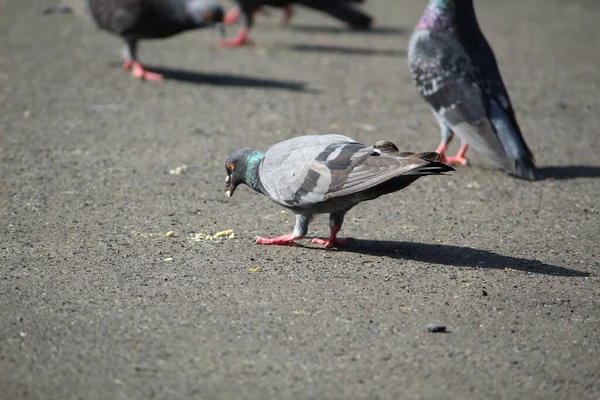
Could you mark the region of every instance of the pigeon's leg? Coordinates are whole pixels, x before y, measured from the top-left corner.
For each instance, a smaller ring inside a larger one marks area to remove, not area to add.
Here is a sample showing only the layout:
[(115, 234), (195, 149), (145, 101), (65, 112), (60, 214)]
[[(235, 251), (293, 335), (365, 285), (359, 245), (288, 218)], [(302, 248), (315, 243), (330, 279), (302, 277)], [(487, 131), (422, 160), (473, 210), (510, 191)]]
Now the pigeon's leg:
[(441, 142), (436, 150), (437, 153), (440, 154), (440, 159), (439, 161), (443, 163), (447, 163), (447, 158), (445, 153), (449, 144), (452, 140), (454, 135), (452, 131), (448, 125), (435, 113), (434, 113), (438, 121), (441, 131)]
[(455, 164), (467, 165), (468, 163), (467, 158), (466, 160), (465, 155), (469, 147), (469, 145), (465, 142), (463, 142), (456, 156), (452, 157), (447, 157), (445, 162), (450, 165), (457, 165)]
[(256, 11), (255, 7), (246, 6), (242, 6), (241, 11), (241, 15), (243, 20), (243, 24), (235, 38), (227, 40), (223, 40), (219, 43), (225, 47), (237, 47), (243, 45), (250, 45), (254, 43), (248, 38), (249, 30), (253, 23), (254, 14)]
[(297, 244), (293, 241), (301, 239), (307, 234), (308, 230), (308, 226), (311, 219), (313, 215), (307, 214), (296, 214), (296, 224), (294, 230), (291, 234), (284, 235), (274, 238), (267, 238), (259, 237), (255, 240), (257, 244), (275, 245), (283, 245), (294, 246)]
[(329, 222), (330, 228), (330, 237), (327, 239), (316, 238), (311, 241), (314, 243), (323, 244), (325, 248), (329, 248), (335, 245), (340, 244), (344, 244), (348, 242), (350, 238), (337, 238), (337, 234), (341, 229), (346, 211), (347, 210), (339, 211), (330, 214), (330, 218)]
[(137, 59), (137, 40), (128, 40), (125, 45), (123, 49), (123, 54), (125, 61), (122, 67), (125, 70), (131, 70), (133, 76), (139, 79), (147, 80), (152, 81), (163, 81), (163, 76), (159, 74), (154, 73), (147, 71)]
[(235, 24), (238, 20), (240, 15), (240, 11), (239, 7), (234, 7), (228, 11), (223, 20), (224, 24), (229, 25)]

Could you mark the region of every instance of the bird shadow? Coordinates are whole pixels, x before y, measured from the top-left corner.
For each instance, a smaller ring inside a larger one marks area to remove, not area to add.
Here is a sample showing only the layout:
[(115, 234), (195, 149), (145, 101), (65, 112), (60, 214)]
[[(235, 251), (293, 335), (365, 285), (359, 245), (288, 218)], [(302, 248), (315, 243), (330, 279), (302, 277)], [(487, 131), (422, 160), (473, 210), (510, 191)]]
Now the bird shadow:
[(343, 251), (404, 260), (411, 260), (428, 263), (460, 267), (471, 267), (493, 269), (511, 269), (531, 273), (558, 276), (579, 277), (589, 276), (589, 273), (543, 263), (537, 260), (519, 258), (501, 255), (490, 251), (460, 246), (406, 242), (384, 241), (354, 239), (346, 246), (340, 247), (338, 251)]
[(339, 27), (316, 25), (309, 25), (304, 24), (300, 25), (296, 25), (290, 26), (290, 29), (294, 31), (306, 33), (317, 33), (342, 34), (353, 33), (371, 35), (406, 35), (412, 32), (410, 30), (405, 28), (388, 26), (376, 26), (369, 29), (354, 29), (347, 27)]
[(600, 166), (571, 165), (565, 166), (552, 166), (539, 168), (546, 178), (547, 179), (564, 180), (578, 178), (595, 178), (600, 177)]
[[(286, 90), (295, 92), (318, 93), (320, 90), (307, 88), (307, 84), (299, 81), (284, 80), (261, 78), (238, 74), (216, 73), (203, 73), (176, 68), (161, 67), (145, 65), (147, 70), (153, 72), (163, 75), (166, 80), (170, 80), (200, 85), (210, 85), (226, 87), (240, 87), (270, 89)], [(113, 66), (119, 65), (113, 62)]]
[(292, 44), (287, 46), (291, 50), (300, 52), (315, 53), (336, 53), (344, 55), (375, 56), (402, 57), (406, 57), (407, 53), (406, 50), (398, 49), (380, 49), (369, 47), (354, 47), (330, 45), (304, 44)]

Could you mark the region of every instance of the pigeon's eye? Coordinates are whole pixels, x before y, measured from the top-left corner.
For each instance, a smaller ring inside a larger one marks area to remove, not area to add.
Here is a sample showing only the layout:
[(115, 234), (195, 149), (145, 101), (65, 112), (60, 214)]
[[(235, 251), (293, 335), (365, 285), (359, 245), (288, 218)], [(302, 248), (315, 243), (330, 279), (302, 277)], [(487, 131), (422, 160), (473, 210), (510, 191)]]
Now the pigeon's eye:
[(233, 163), (232, 162), (228, 162), (227, 164), (227, 168), (231, 171), (234, 171), (235, 167)]

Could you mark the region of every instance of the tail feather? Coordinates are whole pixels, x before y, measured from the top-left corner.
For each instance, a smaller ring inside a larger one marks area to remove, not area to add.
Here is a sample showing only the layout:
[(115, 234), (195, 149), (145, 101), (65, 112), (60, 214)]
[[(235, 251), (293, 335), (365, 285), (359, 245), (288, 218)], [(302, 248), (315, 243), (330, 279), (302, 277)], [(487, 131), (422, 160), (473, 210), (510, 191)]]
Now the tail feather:
[(493, 100), (490, 109), (490, 120), (504, 149), (505, 155), (505, 163), (501, 164), (508, 173), (520, 178), (528, 180), (538, 180), (545, 179), (543, 175), (535, 166), (533, 154), (527, 145), (520, 131), (518, 124), (514, 118), (510, 118), (502, 108)]
[(440, 157), (441, 157), (439, 153), (435, 152), (421, 152), (423, 153), (418, 153), (412, 154), (408, 157), (414, 158), (418, 158), (429, 161), (439, 161)]
[(418, 167), (404, 175), (424, 176), (429, 175), (442, 175), (446, 172), (456, 171), (454, 168), (446, 164), (436, 161), (431, 161), (430, 163), (420, 167)]
[(532, 160), (528, 159), (519, 159), (515, 160), (514, 167), (514, 172), (512, 172), (513, 175), (520, 178), (532, 181), (545, 179), (545, 177), (541, 171), (533, 164)]

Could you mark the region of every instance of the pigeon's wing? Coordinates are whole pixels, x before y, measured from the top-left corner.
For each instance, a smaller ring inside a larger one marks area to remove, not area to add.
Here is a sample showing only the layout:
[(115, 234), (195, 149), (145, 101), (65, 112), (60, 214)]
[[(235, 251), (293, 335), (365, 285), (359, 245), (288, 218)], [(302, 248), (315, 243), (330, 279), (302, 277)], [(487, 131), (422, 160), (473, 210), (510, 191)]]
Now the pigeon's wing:
[(144, 0), (88, 0), (89, 12), (100, 28), (108, 30), (122, 36), (126, 36), (130, 34), (135, 30), (138, 23), (143, 14)]
[[(405, 187), (402, 183), (397, 181), (399, 177), (406, 176), (410, 182), (414, 181), (415, 177), (439, 173), (438, 163), (429, 171), (428, 166), (439, 158), (438, 153), (422, 153), (418, 154), (393, 152), (396, 147), (392, 142), (378, 142), (372, 147), (357, 148), (353, 155), (349, 152), (340, 152), (336, 157), (324, 162), (330, 171), (331, 181), (326, 194), (326, 199), (332, 199), (350, 196), (366, 191), (393, 181), (389, 191), (393, 191), (392, 187)], [(388, 191), (384, 189), (378, 192), (384, 193)]]
[(329, 200), (352, 195), (368, 190), (404, 174), (419, 176), (433, 173), (425, 168), (431, 161), (416, 157), (404, 157), (388, 154), (396, 147), (388, 142), (377, 142), (382, 149), (375, 147), (368, 147), (343, 136), (333, 135), (309, 136), (290, 140), (274, 146), (266, 153), (260, 168), (260, 179), (265, 191), (275, 202), (288, 207), (305, 207)]
[(481, 86), (475, 69), (468, 55), (458, 41), (453, 36), (443, 32), (429, 31), (416, 31), (411, 40), (409, 64), (418, 90), (435, 111), (439, 118), (443, 121), (460, 137), (479, 151), (489, 156), (505, 168), (511, 169), (511, 163), (488, 117), (488, 103), (486, 99), (486, 94)]
[(289, 207), (300, 205), (315, 204), (324, 200), (330, 178), (329, 173), (325, 167), (314, 169), (313, 164), (330, 156), (331, 152), (338, 151), (346, 144), (357, 144), (353, 139), (340, 135), (309, 135), (298, 137), (275, 144), (265, 154), (259, 170), (259, 177), (265, 193), (276, 203)]

